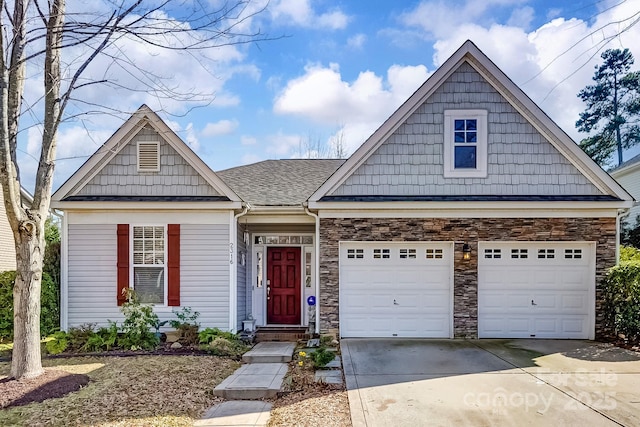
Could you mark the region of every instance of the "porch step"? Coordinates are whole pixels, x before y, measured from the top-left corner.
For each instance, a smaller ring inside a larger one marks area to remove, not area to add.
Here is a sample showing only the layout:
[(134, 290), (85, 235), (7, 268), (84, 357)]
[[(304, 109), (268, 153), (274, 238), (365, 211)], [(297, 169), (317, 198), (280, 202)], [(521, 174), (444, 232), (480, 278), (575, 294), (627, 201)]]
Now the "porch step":
[(252, 400), (275, 397), (281, 388), (284, 377), (289, 369), (287, 363), (255, 363), (242, 366), (218, 385), (214, 390), (214, 395), (230, 400)]
[(270, 341), (281, 342), (295, 342), (299, 340), (306, 340), (310, 338), (306, 327), (259, 327), (254, 338), (257, 343)]
[(243, 355), (242, 358), (243, 362), (256, 364), (277, 363), (286, 363), (291, 361), (296, 344), (293, 342), (260, 342), (252, 349)]

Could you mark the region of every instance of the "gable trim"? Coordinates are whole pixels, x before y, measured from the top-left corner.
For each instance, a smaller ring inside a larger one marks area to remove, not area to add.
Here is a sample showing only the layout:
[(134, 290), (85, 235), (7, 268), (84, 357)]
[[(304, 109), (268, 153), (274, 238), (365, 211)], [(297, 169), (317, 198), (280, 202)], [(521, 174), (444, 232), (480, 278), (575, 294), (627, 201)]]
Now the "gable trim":
[(603, 193), (614, 196), (622, 200), (633, 200), (631, 195), (600, 167), (561, 129), (514, 83), (482, 52), (468, 39), (458, 50), (437, 69), (417, 91), (388, 118), (319, 189), (310, 196), (309, 202), (317, 202), (334, 191), (348, 179), (408, 118), (412, 114), (433, 94), (449, 76), (455, 72), (463, 62), (467, 62), (524, 117), (584, 176)]
[(171, 130), (161, 118), (146, 105), (142, 105), (58, 190), (52, 195), (52, 201), (62, 201), (69, 196), (74, 196), (114, 158), (133, 138), (147, 124), (151, 125), (176, 152), (183, 157), (210, 186), (233, 202), (241, 202), (239, 196), (206, 165), (199, 156)]

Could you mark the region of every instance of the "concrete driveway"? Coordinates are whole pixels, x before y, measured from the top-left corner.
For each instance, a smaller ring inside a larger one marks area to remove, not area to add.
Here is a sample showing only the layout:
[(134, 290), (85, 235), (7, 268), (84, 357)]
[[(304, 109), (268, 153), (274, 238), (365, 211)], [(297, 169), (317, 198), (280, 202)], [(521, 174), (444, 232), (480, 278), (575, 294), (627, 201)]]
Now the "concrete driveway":
[(582, 426), (640, 426), (640, 354), (605, 344), (587, 341), (561, 340), (418, 340), (393, 339), (342, 339), (341, 347), (353, 426)]

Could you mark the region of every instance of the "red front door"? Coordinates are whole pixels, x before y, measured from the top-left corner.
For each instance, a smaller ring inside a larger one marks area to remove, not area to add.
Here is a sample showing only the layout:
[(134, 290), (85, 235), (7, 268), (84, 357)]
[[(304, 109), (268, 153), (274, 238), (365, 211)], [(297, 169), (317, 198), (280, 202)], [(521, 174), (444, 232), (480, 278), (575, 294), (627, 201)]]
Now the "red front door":
[(299, 247), (268, 247), (267, 253), (267, 324), (301, 324), (301, 304), (300, 300), (301, 292), (300, 280), (301, 264), (301, 251)]

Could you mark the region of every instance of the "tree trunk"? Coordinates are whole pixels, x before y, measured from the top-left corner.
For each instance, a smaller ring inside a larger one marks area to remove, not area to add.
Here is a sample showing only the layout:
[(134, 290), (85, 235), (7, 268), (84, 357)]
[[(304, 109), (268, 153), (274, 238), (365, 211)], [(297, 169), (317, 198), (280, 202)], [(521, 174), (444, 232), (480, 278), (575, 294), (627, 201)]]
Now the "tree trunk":
[(42, 220), (28, 220), (21, 223), (16, 238), (16, 260), (17, 264), (15, 285), (13, 290), (14, 304), (14, 345), (10, 376), (14, 378), (32, 378), (44, 373), (41, 362), (40, 335), (40, 307), (43, 252), (44, 248), (44, 229)]

